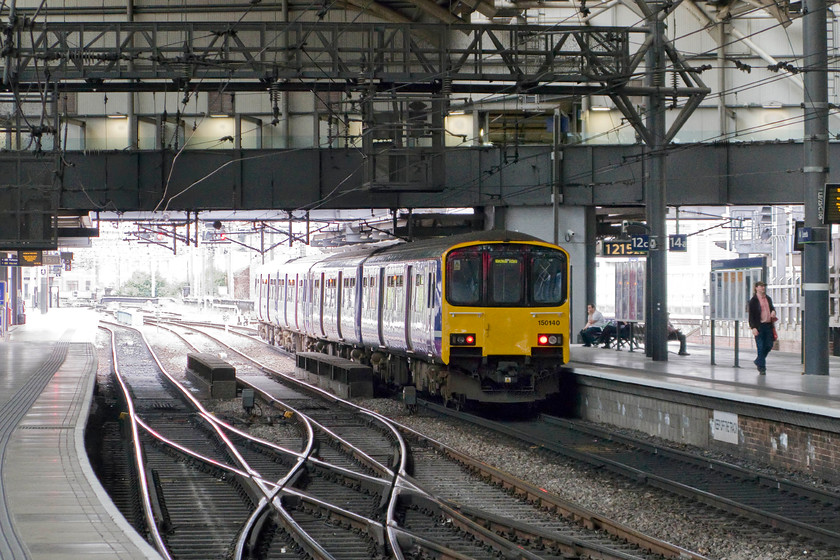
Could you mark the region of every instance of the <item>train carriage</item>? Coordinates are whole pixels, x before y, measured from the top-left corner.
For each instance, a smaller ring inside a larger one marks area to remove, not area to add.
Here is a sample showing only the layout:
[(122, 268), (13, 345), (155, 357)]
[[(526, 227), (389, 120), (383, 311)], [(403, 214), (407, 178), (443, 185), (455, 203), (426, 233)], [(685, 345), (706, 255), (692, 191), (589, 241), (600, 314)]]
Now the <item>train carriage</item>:
[[(371, 364), (381, 382), (397, 386), (409, 384), (457, 405), (469, 401), (504, 403), (528, 403), (542, 400), (559, 391), (561, 371), (569, 355), (568, 255), (563, 249), (528, 235), (504, 231), (492, 231), (381, 247), (369, 247), (338, 255), (294, 260), (284, 264), (274, 277), (287, 283), (284, 293), (286, 311), (294, 305), (296, 321), (284, 323), (272, 318), (272, 290), (256, 290), (262, 334), (271, 341), (283, 340), (286, 348), (318, 350)], [(271, 283), (270, 267), (263, 272)], [(264, 286), (265, 278), (254, 285)], [(289, 290), (292, 281), (298, 290)]]

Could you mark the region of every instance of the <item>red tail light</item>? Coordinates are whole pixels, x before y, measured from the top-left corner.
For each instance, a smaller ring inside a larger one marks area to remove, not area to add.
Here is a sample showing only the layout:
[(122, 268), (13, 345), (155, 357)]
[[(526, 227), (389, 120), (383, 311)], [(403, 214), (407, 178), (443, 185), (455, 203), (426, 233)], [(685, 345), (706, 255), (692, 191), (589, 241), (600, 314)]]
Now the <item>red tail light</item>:
[(563, 339), (561, 334), (537, 334), (537, 340), (538, 346), (561, 346), (563, 343)]
[(450, 344), (453, 346), (474, 346), (476, 342), (475, 334), (467, 333), (454, 333), (450, 335)]

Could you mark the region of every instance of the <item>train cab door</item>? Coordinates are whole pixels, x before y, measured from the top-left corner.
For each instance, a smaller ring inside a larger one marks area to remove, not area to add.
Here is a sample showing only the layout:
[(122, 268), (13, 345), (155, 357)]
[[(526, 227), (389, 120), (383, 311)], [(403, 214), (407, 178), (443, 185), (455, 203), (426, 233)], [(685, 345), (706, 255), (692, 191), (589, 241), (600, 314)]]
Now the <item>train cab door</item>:
[(430, 262), (420, 262), (412, 267), (411, 275), (412, 283), (411, 288), (412, 292), (409, 299), (410, 307), (409, 330), (411, 349), (414, 353), (430, 355), (434, 353), (435, 324), (434, 317), (435, 289), (434, 264)]

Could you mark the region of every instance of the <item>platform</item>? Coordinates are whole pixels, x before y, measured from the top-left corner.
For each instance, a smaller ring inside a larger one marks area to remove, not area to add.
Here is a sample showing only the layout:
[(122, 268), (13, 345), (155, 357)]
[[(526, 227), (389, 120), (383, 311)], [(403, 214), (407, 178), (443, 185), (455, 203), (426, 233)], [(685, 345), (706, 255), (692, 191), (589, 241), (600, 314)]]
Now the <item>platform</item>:
[(575, 373), (576, 414), (585, 419), (637, 430), (673, 441), (716, 450), (785, 468), (831, 479), (838, 479), (836, 466), (840, 461), (840, 358), (829, 356), (829, 375), (804, 375), (800, 354), (774, 351), (767, 357), (767, 375), (760, 375), (752, 362), (756, 354), (753, 347), (740, 348), (737, 360), (733, 348), (715, 348), (715, 363), (711, 364), (711, 348), (688, 345), (689, 356), (678, 356), (675, 342), (666, 361), (655, 361), (645, 356), (644, 349), (634, 351), (572, 346), (570, 365)]
[(51, 309), (49, 314), (29, 313), (25, 325), (14, 326), (0, 345), (0, 536), (0, 557), (4, 560), (143, 559), (160, 557), (134, 530), (118, 511), (97, 479), (85, 454), (84, 433), (97, 370), (97, 358), (94, 345), (98, 318), (91, 310), (69, 309)]

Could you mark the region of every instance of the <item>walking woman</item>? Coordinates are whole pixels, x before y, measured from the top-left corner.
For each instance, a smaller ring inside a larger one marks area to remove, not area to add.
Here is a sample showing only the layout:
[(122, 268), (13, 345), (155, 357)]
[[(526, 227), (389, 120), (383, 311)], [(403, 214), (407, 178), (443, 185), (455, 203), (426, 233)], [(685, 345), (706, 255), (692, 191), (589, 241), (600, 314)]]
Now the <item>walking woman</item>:
[(766, 295), (766, 285), (762, 280), (754, 283), (754, 294), (748, 304), (749, 318), (749, 324), (756, 343), (757, 357), (754, 361), (760, 375), (766, 375), (766, 357), (772, 348), (774, 342), (773, 329), (773, 323), (776, 319), (776, 314), (771, 298)]

